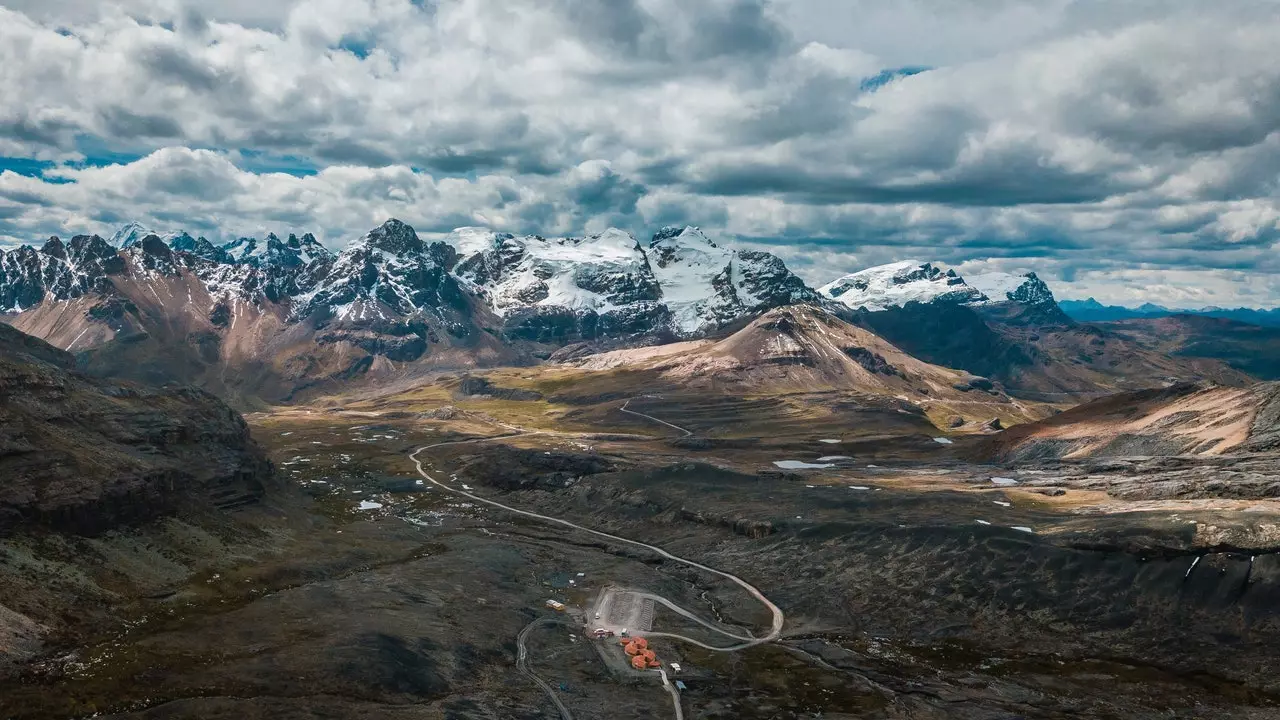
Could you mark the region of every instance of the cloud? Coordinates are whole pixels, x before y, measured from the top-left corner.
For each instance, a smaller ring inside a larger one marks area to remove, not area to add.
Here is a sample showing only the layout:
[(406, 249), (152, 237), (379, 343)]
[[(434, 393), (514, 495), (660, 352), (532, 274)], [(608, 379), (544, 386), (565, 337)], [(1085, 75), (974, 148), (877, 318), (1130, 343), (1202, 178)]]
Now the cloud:
[(660, 224), (687, 222), (775, 250), (805, 272), (832, 273), (902, 257), (1026, 267), (1066, 283), (1112, 282), (1117, 296), (1143, 288), (1126, 269), (1213, 274), (1215, 287), (1238, 273), (1271, 271), (1280, 229), (1280, 68), (1271, 58), (1280, 23), (1264, 0), (1212, 5), (1184, 0), (1117, 3), (1088, 0), (871, 3), (867, 0), (626, 0), (610, 4), (591, 0), (292, 0), (288, 2), (128, 0), (108, 4), (69, 0), (0, 0), (0, 156), (67, 163), (38, 177), (0, 176), (0, 235), (10, 241), (96, 228), (120, 218), (153, 218), (215, 235), (298, 224), (337, 241), (395, 214), (431, 233), (470, 223), (544, 234), (578, 233), (612, 223), (644, 234)]

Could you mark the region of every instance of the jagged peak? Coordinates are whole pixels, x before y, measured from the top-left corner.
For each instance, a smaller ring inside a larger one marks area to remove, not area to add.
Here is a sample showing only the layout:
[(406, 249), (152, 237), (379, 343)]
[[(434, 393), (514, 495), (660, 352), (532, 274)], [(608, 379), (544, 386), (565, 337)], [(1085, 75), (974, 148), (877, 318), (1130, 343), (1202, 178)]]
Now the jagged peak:
[(140, 222), (134, 221), (123, 226), (116, 231), (108, 241), (114, 247), (123, 249), (124, 248), (130, 246), (149, 234), (153, 234), (151, 230)]
[(934, 263), (906, 260), (869, 268), (846, 275), (820, 288), (822, 294), (852, 307), (875, 311), (914, 302), (930, 303), (937, 302), (972, 305), (1013, 302), (1034, 306), (1054, 304), (1054, 298), (1047, 285), (1032, 272), (1019, 275), (1001, 272), (984, 273), (962, 276), (955, 271)]
[(655, 233), (650, 241), (649, 248), (682, 244), (704, 245), (713, 248), (719, 248), (719, 246), (697, 227), (687, 225), (682, 227), (676, 226), (666, 226)]
[(67, 260), (67, 250), (66, 246), (60, 238), (56, 236), (51, 236), (40, 249), (40, 253), (63, 260)]
[(411, 253), (421, 253), (426, 249), (424, 244), (411, 226), (395, 218), (390, 218), (378, 227), (371, 230), (354, 244), (359, 245), (365, 245), (397, 255), (403, 255)]

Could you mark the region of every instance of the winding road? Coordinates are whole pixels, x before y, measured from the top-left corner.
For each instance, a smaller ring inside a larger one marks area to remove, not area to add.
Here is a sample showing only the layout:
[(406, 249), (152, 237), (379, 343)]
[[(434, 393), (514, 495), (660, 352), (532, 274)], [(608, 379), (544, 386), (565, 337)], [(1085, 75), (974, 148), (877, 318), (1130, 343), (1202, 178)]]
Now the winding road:
[[(437, 487), (487, 505), (519, 515), (536, 519), (566, 527), (596, 536), (646, 549), (662, 557), (727, 579), (741, 587), (766, 607), (773, 617), (769, 633), (759, 638), (755, 638), (731, 648), (709, 648), (720, 650), (739, 650), (774, 641), (780, 636), (785, 618), (784, 612), (758, 589), (737, 576), (673, 554), (658, 546), (588, 528), (563, 519), (522, 510), (446, 484), (426, 472), (419, 457), (422, 452), (439, 447), (487, 442), (500, 439), (509, 439), (518, 435), (505, 435), (496, 437), (443, 442), (419, 448), (409, 455), (419, 474)], [(694, 644), (701, 644), (694, 640), (676, 635), (662, 635), (671, 638), (685, 640)]]
[(682, 433), (685, 438), (693, 435), (692, 431), (652, 416), (638, 412), (629, 410), (628, 407), (631, 400), (629, 398), (620, 409), (621, 412), (646, 419), (674, 429)]
[[(716, 652), (732, 652), (771, 642), (780, 637), (785, 619), (784, 612), (758, 589), (738, 576), (676, 555), (658, 546), (596, 530), (559, 518), (519, 509), (452, 486), (438, 480), (425, 470), (420, 455), (424, 452), (440, 447), (481, 443), (543, 433), (521, 431), (516, 427), (506, 426), (518, 432), (489, 437), (442, 442), (418, 448), (409, 455), (419, 474), (432, 484), (448, 492), (460, 495), (476, 502), (515, 514), (558, 525), (599, 537), (648, 550), (664, 558), (726, 579), (741, 587), (770, 611), (772, 618), (770, 632), (759, 638), (737, 636), (715, 627), (658, 596), (647, 596), (719, 633), (742, 642), (728, 647), (715, 647), (681, 635), (666, 633), (645, 633), (649, 637), (662, 637), (685, 642)], [(559, 708), (562, 719), (572, 718), (568, 711), (548, 685), (529, 670), (526, 663), (520, 669), (543, 689)], [(662, 672), (664, 684), (673, 699), (677, 720), (684, 718), (678, 692)], [(688, 430), (651, 416), (628, 410), (626, 401), (621, 409), (627, 413), (648, 419), (680, 431), (686, 436), (693, 435)], [(523, 629), (519, 639), (520, 663), (524, 663), (527, 657), (524, 645), (524, 639), (537, 622)]]
[(554, 618), (539, 618), (527, 625), (519, 634), (517, 638), (518, 651), (517, 664), (517, 669), (541, 688), (556, 706), (562, 720), (573, 720), (572, 714), (556, 694), (550, 685), (532, 671), (528, 665), (528, 653), (526, 643), (527, 637), (532, 630), (541, 625), (557, 625), (562, 623)]

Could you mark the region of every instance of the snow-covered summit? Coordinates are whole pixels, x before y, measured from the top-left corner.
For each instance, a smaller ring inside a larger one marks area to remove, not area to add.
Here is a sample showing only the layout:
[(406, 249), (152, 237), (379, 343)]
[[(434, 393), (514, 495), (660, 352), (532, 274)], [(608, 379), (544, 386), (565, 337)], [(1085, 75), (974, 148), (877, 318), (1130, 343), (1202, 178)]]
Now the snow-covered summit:
[(944, 271), (933, 264), (908, 260), (870, 268), (844, 276), (820, 288), (818, 293), (856, 309), (878, 311), (912, 302), (947, 302), (962, 304), (982, 301), (986, 299), (982, 293), (969, 285), (953, 270)]
[(990, 273), (971, 275), (965, 279), (967, 283), (984, 294), (990, 302), (1016, 302), (1028, 305), (1036, 305), (1055, 304), (1055, 299), (1047, 285), (1033, 272), (1022, 275), (1006, 273)]
[(139, 244), (144, 238), (150, 235), (155, 235), (167, 244), (171, 244), (175, 239), (191, 237), (184, 231), (172, 232), (156, 232), (135, 221), (127, 224), (117, 230), (107, 242), (114, 247), (122, 249), (127, 249)]
[(463, 228), (449, 235), (445, 241), (458, 250), (462, 260), (455, 271), (460, 277), (472, 283), (486, 295), (494, 312), (500, 316), (535, 306), (565, 308), (577, 311), (608, 312), (631, 303), (658, 300), (659, 292), (646, 256), (632, 235), (612, 228), (602, 233), (582, 237), (548, 238), (488, 232), (475, 228)]
[(1009, 302), (1036, 305), (1055, 302), (1051, 291), (1033, 272), (1022, 276), (1006, 273), (987, 273), (963, 277), (951, 269), (945, 270), (933, 264), (914, 261), (902, 261), (870, 268), (847, 275), (820, 288), (819, 292), (826, 297), (856, 309), (879, 311), (903, 306), (910, 302), (979, 305)]
[(444, 243), (426, 245), (411, 227), (399, 220), (391, 219), (350, 244), (331, 260), (327, 260), (305, 275), (311, 281), (295, 297), (295, 315), (302, 318), (323, 311), (339, 320), (387, 320), (389, 315), (410, 316), (425, 310), (438, 314), (441, 307), (465, 308), (466, 302), (462, 288), (448, 270), (456, 259), (456, 253)]
[(818, 298), (774, 256), (720, 246), (695, 227), (666, 227), (656, 233), (645, 247), (630, 233), (613, 228), (597, 234), (567, 238), (519, 237), (478, 228), (459, 228), (447, 238), (462, 259), (455, 272), (485, 295), (496, 314), (516, 322), (571, 325), (549, 334), (530, 328), (529, 337), (569, 335), (591, 337), (620, 334), (669, 334), (685, 337), (703, 333), (747, 315), (784, 304), (814, 300)]

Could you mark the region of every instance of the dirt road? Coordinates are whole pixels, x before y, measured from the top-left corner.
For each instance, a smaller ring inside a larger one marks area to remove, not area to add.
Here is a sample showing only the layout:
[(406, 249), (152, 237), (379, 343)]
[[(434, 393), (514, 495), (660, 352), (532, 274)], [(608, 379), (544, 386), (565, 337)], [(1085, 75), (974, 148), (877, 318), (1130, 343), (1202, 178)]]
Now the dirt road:
[[(688, 643), (716, 652), (732, 652), (771, 642), (780, 636), (785, 619), (784, 613), (757, 588), (735, 575), (673, 554), (660, 547), (632, 539), (588, 528), (563, 519), (522, 510), (449, 485), (438, 480), (426, 471), (419, 456), (425, 451), (444, 446), (475, 444), (540, 433), (518, 431), (500, 436), (446, 442), (420, 447), (409, 456), (421, 476), (434, 485), (444, 490), (511, 513), (555, 524), (614, 541), (646, 549), (662, 557), (724, 578), (741, 587), (768, 608), (772, 616), (771, 628), (768, 634), (759, 638), (737, 636), (720, 629), (659, 596), (646, 593), (642, 597), (658, 602), (716, 632), (742, 642), (728, 647), (712, 646), (694, 639), (675, 634), (646, 632), (647, 637), (663, 637)], [(520, 670), (542, 688), (557, 706), (563, 720), (570, 720), (572, 716), (550, 687), (528, 669), (524, 641), (529, 631), (539, 623), (535, 621), (525, 628), (518, 637)], [(683, 720), (683, 713), (678, 692), (663, 670), (661, 674), (664, 686), (672, 697), (676, 719)], [(688, 436), (690, 431), (662, 420), (628, 410), (624, 404), (623, 411), (672, 427)]]
[(539, 618), (528, 625), (520, 632), (517, 638), (518, 651), (517, 664), (517, 669), (541, 688), (556, 706), (562, 720), (573, 720), (572, 714), (549, 685), (531, 670), (528, 665), (528, 653), (526, 643), (527, 637), (532, 630), (541, 625), (554, 625), (565, 624), (553, 618)]
[[(466, 444), (472, 444), (513, 437), (513, 434), (494, 438), (477, 438), (468, 440), (452, 441), (425, 446), (416, 450), (409, 456), (421, 476), (441, 489), (466, 497), (472, 500), (516, 514), (556, 524), (596, 536), (646, 549), (662, 557), (727, 579), (741, 587), (765, 606), (773, 616), (769, 633), (759, 638), (755, 638), (731, 648), (707, 648), (721, 651), (738, 650), (774, 641), (780, 636), (785, 618), (784, 612), (758, 589), (736, 575), (675, 555), (660, 547), (629, 538), (614, 535), (582, 526), (563, 519), (518, 509), (476, 494), (453, 487), (438, 480), (425, 471), (419, 456), (422, 452), (439, 447)], [(661, 636), (684, 640), (705, 647), (701, 642), (680, 636), (664, 634)]]

